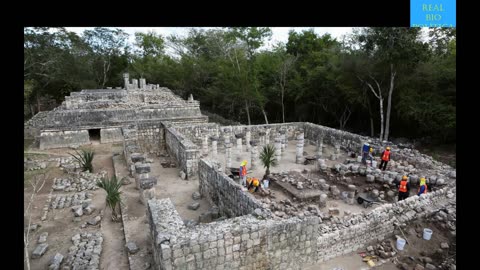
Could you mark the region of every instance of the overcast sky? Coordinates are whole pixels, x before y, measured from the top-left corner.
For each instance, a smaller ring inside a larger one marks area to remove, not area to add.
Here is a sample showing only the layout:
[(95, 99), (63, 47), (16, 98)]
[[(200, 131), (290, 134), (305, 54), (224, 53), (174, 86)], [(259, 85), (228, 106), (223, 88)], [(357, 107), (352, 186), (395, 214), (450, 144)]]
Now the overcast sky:
[[(351, 27), (271, 27), (272, 32), (272, 36), (271, 40), (267, 41), (265, 45), (269, 47), (279, 41), (287, 43), (288, 37), (288, 33), (290, 30), (294, 30), (298, 32), (312, 28), (314, 29), (314, 31), (320, 35), (327, 33), (330, 33), (334, 37), (341, 40), (341, 36), (347, 33), (350, 33), (352, 29)], [(146, 32), (153, 31), (165, 37), (172, 34), (185, 35), (188, 31), (189, 28), (185, 27), (115, 27), (123, 30), (130, 35), (130, 41), (133, 42), (134, 40), (134, 32)], [(66, 27), (67, 30), (81, 34), (84, 30), (88, 29), (92, 29), (95, 27)], [(213, 29), (213, 27), (202, 27), (202, 29)]]

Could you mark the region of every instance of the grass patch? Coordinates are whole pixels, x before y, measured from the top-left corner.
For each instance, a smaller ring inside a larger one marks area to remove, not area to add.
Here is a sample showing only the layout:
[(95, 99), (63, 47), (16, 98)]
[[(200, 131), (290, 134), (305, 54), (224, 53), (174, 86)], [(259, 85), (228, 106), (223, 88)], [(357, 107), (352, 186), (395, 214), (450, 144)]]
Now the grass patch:
[(24, 137), (24, 151), (27, 151), (32, 145), (34, 141), (34, 139), (28, 138), (30, 139), (25, 139)]

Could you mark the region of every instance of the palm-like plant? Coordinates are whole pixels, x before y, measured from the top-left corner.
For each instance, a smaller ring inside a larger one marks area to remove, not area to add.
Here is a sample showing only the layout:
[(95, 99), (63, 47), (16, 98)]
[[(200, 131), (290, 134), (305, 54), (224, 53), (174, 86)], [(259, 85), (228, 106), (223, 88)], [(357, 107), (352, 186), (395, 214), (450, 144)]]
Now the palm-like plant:
[(122, 185), (124, 179), (119, 180), (118, 181), (116, 176), (112, 176), (111, 178), (106, 177), (102, 177), (101, 180), (97, 181), (96, 185), (101, 188), (105, 190), (107, 194), (106, 198), (106, 202), (109, 207), (112, 211), (112, 220), (114, 221), (118, 221), (117, 207), (120, 202), (121, 204), (121, 199), (120, 194), (123, 193), (119, 190)]
[(84, 172), (85, 171), (93, 172), (93, 167), (92, 163), (94, 156), (94, 151), (90, 150), (86, 150), (82, 149), (80, 153), (76, 150), (75, 149), (76, 154), (73, 154), (69, 153), (71, 156), (75, 158), (80, 165)]
[(275, 166), (279, 163), (278, 162), (275, 156), (275, 150), (274, 146), (269, 144), (269, 145), (264, 146), (261, 153), (260, 154), (260, 158), (261, 162), (266, 169), (265, 175), (269, 175), (270, 173), (270, 168), (271, 166)]

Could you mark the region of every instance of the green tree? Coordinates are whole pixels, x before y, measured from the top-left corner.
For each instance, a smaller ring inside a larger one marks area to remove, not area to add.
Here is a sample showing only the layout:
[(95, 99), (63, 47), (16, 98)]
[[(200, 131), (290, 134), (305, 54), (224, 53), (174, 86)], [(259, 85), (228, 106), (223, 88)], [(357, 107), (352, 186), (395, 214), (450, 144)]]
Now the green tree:
[(122, 55), (124, 53), (128, 36), (123, 30), (117, 29), (112, 29), (101, 27), (97, 27), (92, 30), (85, 30), (83, 34), (85, 42), (89, 45), (93, 58), (92, 69), (99, 86), (104, 89), (111, 75), (112, 60), (116, 56)]

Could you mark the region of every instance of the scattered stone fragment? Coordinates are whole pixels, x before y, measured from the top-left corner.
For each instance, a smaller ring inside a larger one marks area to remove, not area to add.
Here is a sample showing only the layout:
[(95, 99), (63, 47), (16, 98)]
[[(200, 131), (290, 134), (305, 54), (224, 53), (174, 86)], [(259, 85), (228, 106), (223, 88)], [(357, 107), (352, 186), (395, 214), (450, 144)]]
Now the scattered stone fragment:
[(130, 241), (126, 245), (127, 250), (130, 254), (134, 254), (138, 252), (139, 250), (139, 249), (135, 243)]
[(34, 250), (32, 254), (32, 258), (39, 258), (45, 253), (48, 248), (48, 244), (46, 243), (41, 243), (43, 244), (38, 244)]
[(56, 253), (52, 258), (50, 262), (49, 269), (50, 270), (57, 270), (59, 269), (64, 257), (62, 254), (58, 253)]
[(192, 210), (196, 210), (200, 207), (200, 203), (196, 202), (194, 202), (188, 205), (188, 209)]
[(40, 234), (38, 241), (39, 245), (41, 243), (45, 243), (47, 239), (48, 235), (48, 232), (42, 232), (44, 233)]
[(94, 226), (98, 224), (101, 221), (101, 217), (100, 216), (96, 216), (96, 217), (88, 221), (87, 220), (87, 224)]
[(192, 194), (192, 198), (195, 200), (197, 200), (201, 199), (201, 194), (197, 191), (196, 191)]
[(449, 247), (448, 243), (444, 242), (442, 242), (440, 246), (441, 246), (442, 249), (448, 249)]

